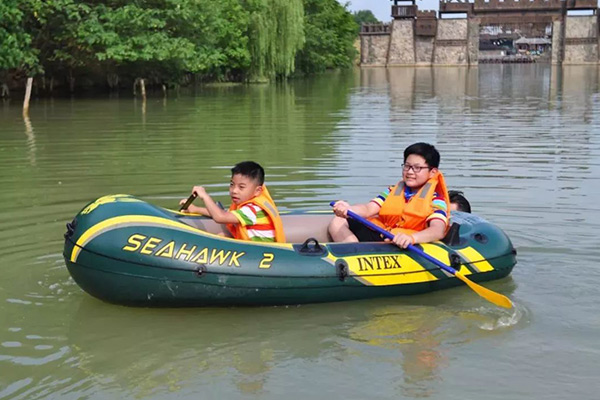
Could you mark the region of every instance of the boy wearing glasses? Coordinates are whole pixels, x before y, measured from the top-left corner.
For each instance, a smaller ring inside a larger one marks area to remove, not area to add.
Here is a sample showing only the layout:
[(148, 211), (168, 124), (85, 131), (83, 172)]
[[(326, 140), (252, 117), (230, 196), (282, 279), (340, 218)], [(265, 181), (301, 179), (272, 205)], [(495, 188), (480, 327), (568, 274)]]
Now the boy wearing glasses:
[(440, 159), (439, 152), (432, 145), (425, 143), (415, 143), (405, 149), (402, 167), (402, 180), (379, 195), (368, 203), (351, 205), (344, 201), (336, 202), (333, 209), (336, 215), (329, 225), (329, 232), (332, 238), (336, 242), (383, 241), (381, 236), (353, 219), (347, 219), (347, 211), (350, 210), (389, 231), (394, 235), (393, 243), (404, 249), (410, 244), (425, 243), (442, 239), (447, 232), (450, 203), (448, 193), (442, 173), (438, 170)]

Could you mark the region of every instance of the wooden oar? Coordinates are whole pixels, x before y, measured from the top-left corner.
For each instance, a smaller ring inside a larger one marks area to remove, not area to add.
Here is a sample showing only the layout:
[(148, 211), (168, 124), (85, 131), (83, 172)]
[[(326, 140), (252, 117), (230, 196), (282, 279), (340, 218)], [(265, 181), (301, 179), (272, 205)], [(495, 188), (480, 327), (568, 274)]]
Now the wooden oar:
[[(482, 286), (477, 284), (466, 277), (462, 273), (434, 258), (413, 245), (408, 245), (407, 249), (417, 254), (433, 263), (442, 269), (452, 274), (465, 283), (480, 296), (494, 304), (509, 309), (513, 306), (511, 301), (505, 296), (490, 290)], [(374, 231), (379, 233), (390, 240), (394, 238), (394, 235), (360, 216), (348, 209), (347, 216), (361, 223)], [(333, 207), (336, 202), (332, 202), (329, 204)]]
[(182, 211), (188, 208), (191, 204), (197, 197), (197, 195), (194, 191), (188, 198), (184, 204), (180, 207), (179, 211)]

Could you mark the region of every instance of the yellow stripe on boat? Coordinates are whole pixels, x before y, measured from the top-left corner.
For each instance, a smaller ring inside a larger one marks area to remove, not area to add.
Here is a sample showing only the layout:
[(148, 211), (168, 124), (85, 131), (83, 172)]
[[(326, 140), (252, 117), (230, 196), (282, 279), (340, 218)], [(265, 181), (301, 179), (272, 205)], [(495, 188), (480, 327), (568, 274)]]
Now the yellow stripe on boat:
[[(494, 271), (494, 268), (489, 262), (485, 260), (485, 257), (472, 247), (469, 247), (456, 251), (475, 267), (477, 271), (482, 272)], [(465, 269), (464, 267), (460, 270), (465, 275), (468, 273), (463, 272)]]
[[(75, 244), (70, 258), (71, 262), (75, 262), (82, 248), (90, 241), (104, 233), (116, 229), (134, 226), (149, 226), (167, 228), (189, 232), (228, 241), (238, 241), (237, 239), (229, 238), (212, 234), (190, 226), (180, 222), (160, 217), (141, 215), (128, 215), (110, 218), (91, 227), (82, 234)], [(250, 241), (244, 241), (244, 245), (259, 245), (262, 247), (278, 247), (293, 250), (293, 245), (286, 243), (254, 243)]]
[[(448, 251), (441, 247), (433, 244), (427, 243), (423, 243), (425, 244), (421, 244), (424, 252), (438, 260), (448, 266), (451, 266), (451, 264)], [(461, 265), (459, 272), (465, 275), (473, 274), (465, 265)], [(454, 276), (451, 274), (442, 269), (448, 276)]]

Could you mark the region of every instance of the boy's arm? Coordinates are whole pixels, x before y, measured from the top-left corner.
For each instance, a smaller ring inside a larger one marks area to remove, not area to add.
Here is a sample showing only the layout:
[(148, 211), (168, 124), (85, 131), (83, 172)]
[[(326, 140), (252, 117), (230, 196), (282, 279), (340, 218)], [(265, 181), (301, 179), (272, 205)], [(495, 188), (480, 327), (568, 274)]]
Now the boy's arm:
[(446, 224), (445, 222), (439, 219), (434, 219), (430, 221), (429, 226), (425, 230), (414, 233), (412, 235), (414, 238), (416, 243), (427, 243), (435, 241), (440, 240), (445, 236)]
[(209, 212), (208, 211), (205, 207), (200, 207), (193, 205), (189, 205), (186, 211), (190, 213), (200, 214), (204, 216), (210, 216)]
[(378, 214), (380, 207), (377, 203), (371, 202), (364, 204), (359, 204), (351, 205), (343, 200), (335, 203), (333, 209), (334, 213), (339, 217), (347, 218), (347, 211), (350, 210), (364, 218), (370, 218)]
[(392, 240), (395, 244), (402, 248), (407, 248), (409, 244), (427, 243), (440, 240), (445, 236), (446, 223), (439, 219), (432, 219), (427, 228), (421, 231), (410, 234), (398, 233)]
[(224, 210), (216, 204), (212, 198), (206, 192), (204, 188), (200, 186), (196, 186), (193, 190), (204, 203), (206, 207), (207, 214), (216, 222), (222, 224), (235, 224), (239, 223), (238, 218), (232, 213), (228, 211)]

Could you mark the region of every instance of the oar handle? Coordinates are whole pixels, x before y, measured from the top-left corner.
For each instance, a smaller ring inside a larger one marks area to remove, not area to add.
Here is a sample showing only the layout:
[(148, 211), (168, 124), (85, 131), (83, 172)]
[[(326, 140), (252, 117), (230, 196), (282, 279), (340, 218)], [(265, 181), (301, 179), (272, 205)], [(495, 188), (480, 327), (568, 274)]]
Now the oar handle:
[[(386, 230), (362, 217), (350, 210), (347, 210), (347, 216), (363, 224), (372, 230), (378, 233), (391, 240), (394, 238), (394, 235)], [(431, 262), (442, 269), (454, 275), (458, 272), (453, 268), (432, 257), (417, 247), (411, 244), (409, 244), (407, 248), (412, 251)], [(334, 206), (336, 202), (331, 202), (330, 206)]]
[(197, 197), (197, 193), (195, 192), (193, 192), (188, 198), (184, 204), (180, 207), (179, 211), (182, 211), (188, 208)]

